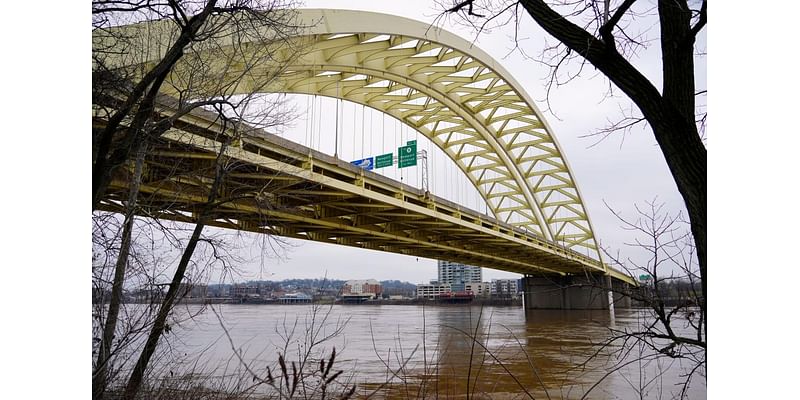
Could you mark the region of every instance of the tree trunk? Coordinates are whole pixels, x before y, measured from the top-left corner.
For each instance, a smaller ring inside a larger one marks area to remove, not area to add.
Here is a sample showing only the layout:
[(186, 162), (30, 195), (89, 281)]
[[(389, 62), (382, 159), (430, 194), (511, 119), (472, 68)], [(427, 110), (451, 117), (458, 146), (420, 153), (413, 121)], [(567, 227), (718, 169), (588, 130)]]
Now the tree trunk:
[[(144, 121), (137, 121), (141, 115), (149, 119), (152, 112), (152, 104), (163, 82), (174, 66), (183, 55), (185, 47), (195, 40), (197, 34), (216, 6), (217, 0), (210, 0), (200, 13), (190, 18), (188, 22), (182, 28), (179, 36), (167, 52), (163, 59), (136, 84), (131, 93), (115, 114), (110, 117), (108, 123), (100, 133), (92, 173), (92, 210), (96, 209), (97, 204), (104, 193), (114, 169), (127, 160), (131, 149), (131, 144), (135, 142), (137, 134), (141, 133)], [(135, 118), (122, 140), (122, 144), (115, 149), (112, 145), (114, 136), (118, 133), (120, 125), (125, 117), (134, 109), (139, 102)], [(146, 90), (148, 94), (140, 101)]]
[[(661, 37), (661, 44), (663, 64), (663, 97), (668, 106), (678, 111), (682, 120), (690, 121), (694, 128), (695, 114), (694, 45), (695, 37), (691, 27), (691, 12), (686, 1), (662, 1), (658, 3)], [(674, 161), (682, 164), (675, 169), (670, 165), (686, 204), (689, 214), (699, 260), (703, 295), (701, 306), (705, 313), (706, 273), (706, 173), (705, 148), (700, 141), (695, 127), (693, 131), (688, 133), (696, 139), (692, 145), (686, 146), (682, 143), (670, 143), (668, 149), (661, 148), (666, 153), (685, 153), (684, 159)], [(700, 157), (702, 161), (702, 166), (695, 165)], [(699, 149), (703, 149), (703, 154), (696, 154)], [(670, 135), (667, 131), (662, 135)]]
[[(541, 0), (521, 0), (521, 4), (537, 23), (551, 35), (591, 63), (632, 99), (649, 123), (688, 211), (700, 269), (704, 298), (706, 291), (706, 157), (707, 151), (700, 138), (694, 120), (694, 75), (692, 55), (694, 40), (687, 16), (686, 2), (674, 1), (659, 1), (659, 9), (662, 22), (662, 46), (666, 46), (664, 53), (664, 96), (652, 84), (652, 83), (617, 52), (613, 43), (606, 43), (573, 24), (550, 8)], [(705, 298), (701, 307), (705, 308)]]
[(166, 295), (162, 302), (152, 328), (142, 352), (131, 374), (123, 396), (124, 400), (133, 400), (139, 391), (149, 362), (156, 349), (159, 340), (165, 329), (167, 317), (170, 313), (177, 298), (180, 284), (183, 280), (186, 270), (198, 243), (206, 221), (211, 216), (224, 173), (222, 162), (224, 153), (228, 142), (223, 142), (216, 162), (215, 177), (206, 202), (201, 209), (193, 232), (180, 260)]
[(129, 195), (123, 228), (120, 250), (116, 263), (110, 301), (99, 349), (98, 357), (93, 375), (93, 399), (101, 399), (106, 389), (111, 355), (111, 349), (118, 319), (127, 264), (130, 251), (131, 241), (134, 219), (142, 173), (144, 158), (146, 151), (146, 143), (141, 143), (138, 148), (133, 175), (131, 179)]

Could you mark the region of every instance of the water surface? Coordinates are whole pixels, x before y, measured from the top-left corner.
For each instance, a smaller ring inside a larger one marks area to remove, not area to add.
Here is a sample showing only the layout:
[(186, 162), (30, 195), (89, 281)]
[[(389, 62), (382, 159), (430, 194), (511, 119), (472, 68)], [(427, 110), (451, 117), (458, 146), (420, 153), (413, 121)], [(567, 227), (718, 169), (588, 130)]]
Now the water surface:
[[(615, 330), (635, 330), (646, 321), (646, 313), (634, 310), (617, 310), (613, 321), (607, 311), (525, 310), (519, 307), (430, 306), (408, 305), (346, 305), (324, 306), (298, 305), (216, 305), (212, 306), (182, 305), (178, 314), (187, 318), (173, 327), (167, 349), (181, 360), (165, 363), (164, 371), (201, 370), (206, 374), (224, 376), (252, 372), (266, 376), (266, 367), (275, 372), (278, 354), (285, 354), (288, 363), (305, 364), (307, 368), (318, 368), (320, 358), (328, 358), (332, 350), (336, 349), (335, 369), (344, 371), (339, 379), (356, 384), (358, 395), (364, 396), (380, 389), (374, 396), (380, 398), (541, 398), (636, 399), (641, 398), (668, 399), (680, 396), (684, 375), (692, 365), (671, 359), (640, 359), (653, 352), (632, 342), (621, 353), (621, 344), (600, 348)], [(698, 376), (688, 390), (686, 398), (701, 399), (706, 397), (705, 381)]]

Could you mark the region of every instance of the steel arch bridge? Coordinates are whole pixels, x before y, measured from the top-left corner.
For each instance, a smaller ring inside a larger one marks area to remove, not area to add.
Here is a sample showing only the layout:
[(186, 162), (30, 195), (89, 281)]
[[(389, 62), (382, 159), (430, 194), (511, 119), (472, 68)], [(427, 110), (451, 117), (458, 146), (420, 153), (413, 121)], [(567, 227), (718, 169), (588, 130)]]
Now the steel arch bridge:
[[(508, 72), (487, 54), (458, 36), (417, 21), (390, 15), (358, 11), (306, 9), (299, 11), (299, 20), (311, 27), (289, 39), (305, 49), (300, 57), (285, 57), (288, 64), (268, 86), (268, 92), (321, 95), (342, 99), (373, 108), (396, 118), (419, 132), (444, 151), (469, 179), (485, 201), (492, 216), (471, 218), (478, 229), (471, 230), (472, 238), (493, 236), (484, 231), (505, 232), (503, 240), (520, 248), (535, 247), (535, 252), (521, 251), (519, 257), (539, 257), (522, 264), (481, 258), (473, 254), (430, 253), (368, 245), (368, 240), (334, 240), (345, 244), (437, 258), (461, 259), (491, 267), (521, 272), (575, 273), (580, 270), (603, 272), (624, 280), (631, 279), (602, 263), (595, 236), (578, 188), (552, 131), (530, 97)], [(335, 169), (348, 184), (362, 188), (350, 190), (346, 196), (351, 196), (364, 189), (366, 175), (372, 180), (371, 186), (394, 191), (393, 197), (405, 202), (414, 190), (397, 183), (389, 185), (368, 173), (348, 168), (309, 149), (303, 149), (306, 158), (291, 145), (270, 140), (234, 151), (255, 153), (280, 148), (295, 150), (278, 151), (283, 158), (293, 151), (292, 161), (279, 168), (306, 168), (293, 176), (314, 183), (313, 174)], [(245, 79), (228, 70), (229, 63), (208, 66), (221, 80), (239, 78), (236, 85), (227, 86), (228, 94), (249, 93), (274, 65), (254, 66)], [(163, 137), (177, 144), (185, 155), (195, 152), (190, 158), (201, 158), (219, 148), (206, 137), (173, 129)], [(135, 36), (146, 29), (149, 35), (171, 35), (170, 22), (158, 21), (117, 28)], [(428, 194), (420, 194), (420, 203), (437, 212), (437, 207), (454, 210), (445, 213), (462, 221), (465, 210)], [(157, 63), (164, 51), (163, 45), (149, 46), (137, 63), (145, 66)], [(320, 241), (323, 235), (304, 234), (296, 229), (266, 229), (262, 231)], [(184, 123), (196, 128), (213, 126), (199, 112), (181, 118)], [(113, 210), (121, 199), (111, 194), (104, 207)], [(220, 222), (220, 226), (259, 231), (239, 223), (228, 224)], [(274, 44), (254, 41), (246, 45), (255, 48)], [(312, 223), (288, 219), (282, 222), (301, 226)], [(118, 67), (131, 66), (125, 57), (118, 57)], [(242, 161), (253, 155), (230, 153)], [(348, 224), (366, 223), (351, 215)], [(151, 193), (168, 193), (165, 188), (151, 188)], [(387, 231), (390, 220), (375, 229)], [(269, 169), (265, 164), (250, 160), (253, 165)], [(223, 40), (215, 45), (223, 50), (227, 44)], [(168, 95), (176, 95), (168, 87), (163, 92)], [(103, 41), (96, 37), (93, 45)], [(488, 247), (476, 251), (490, 252)]]

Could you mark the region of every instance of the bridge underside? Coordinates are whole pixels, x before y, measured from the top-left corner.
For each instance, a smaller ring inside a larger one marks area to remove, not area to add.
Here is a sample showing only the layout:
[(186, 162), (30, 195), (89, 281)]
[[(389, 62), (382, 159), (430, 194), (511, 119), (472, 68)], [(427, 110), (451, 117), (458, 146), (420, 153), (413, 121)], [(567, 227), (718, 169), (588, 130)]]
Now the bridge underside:
[(522, 291), (524, 295), (524, 305), (526, 309), (596, 310), (600, 309), (631, 308), (631, 300), (630, 293), (632, 286), (625, 282), (596, 274), (587, 274), (583, 276), (576, 275), (566, 276), (525, 276), (522, 281)]
[[(297, 144), (257, 130), (233, 142), (224, 152), (227, 173), (209, 225), (220, 227), (436, 259), (442, 259), (525, 274), (562, 276), (570, 274), (609, 274), (618, 279), (629, 280), (627, 276), (611, 269), (605, 270), (598, 261), (481, 213), (474, 211)], [(164, 219), (193, 223), (206, 200), (214, 177), (214, 167), (224, 136), (210, 114), (195, 111), (153, 143), (147, 155), (140, 192), (141, 215)], [(104, 211), (123, 212), (132, 168), (119, 168), (99, 207)], [(103, 121), (95, 119), (95, 126), (102, 126)]]
[[(174, 67), (159, 90), (163, 94), (191, 102), (264, 93), (298, 93), (338, 98), (383, 112), (413, 129), (443, 151), (462, 172), (482, 197), (492, 216), (553, 243), (558, 243), (598, 260), (602, 259), (580, 192), (552, 130), (530, 96), (501, 64), (471, 42), (429, 24), (392, 15), (349, 10), (303, 9), (296, 13), (297, 32), (273, 32), (269, 25), (240, 22), (230, 31), (223, 31), (193, 45)], [(97, 65), (136, 76), (158, 63), (173, 43), (177, 30), (169, 19), (93, 31), (93, 55)], [(241, 14), (242, 21), (251, 21), (247, 14)]]

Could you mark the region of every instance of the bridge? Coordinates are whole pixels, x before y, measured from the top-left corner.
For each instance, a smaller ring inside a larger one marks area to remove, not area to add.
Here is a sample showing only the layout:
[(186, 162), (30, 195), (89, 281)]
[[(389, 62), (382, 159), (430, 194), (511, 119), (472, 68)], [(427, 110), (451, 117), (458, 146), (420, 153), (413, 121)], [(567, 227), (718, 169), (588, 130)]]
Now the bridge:
[[(441, 148), (469, 179), (485, 201), (488, 213), (475, 211), (425, 191), (360, 168), (348, 162), (257, 129), (223, 126), (215, 114), (199, 109), (184, 115), (154, 143), (148, 154), (140, 192), (146, 197), (144, 215), (193, 223), (199, 204), (205, 203), (215, 161), (221, 152), (231, 165), (210, 225), (221, 227), (470, 264), (546, 278), (547, 282), (563, 283), (589, 276), (606, 278), (607, 284), (634, 283), (629, 276), (603, 263), (580, 193), (551, 129), (527, 93), (498, 62), (460, 37), (420, 22), (384, 14), (338, 10), (300, 10), (299, 19), (310, 26), (291, 40), (304, 52), (279, 61), (284, 66), (266, 65), (249, 69), (244, 77), (227, 63), (210, 64), (212, 74), (222, 81), (237, 79), (237, 85), (227, 85), (228, 94), (249, 93), (259, 77), (271, 77), (263, 87), (267, 92), (309, 94), (338, 98), (369, 107), (395, 117)], [(122, 212), (127, 194), (127, 171), (121, 170), (114, 178), (99, 208), (109, 211)], [(168, 40), (148, 41), (150, 47), (133, 64), (128, 56), (106, 61), (120, 68), (157, 62)], [(173, 34), (169, 22), (161, 21), (118, 27), (128, 36)], [(174, 85), (165, 87), (158, 111), (162, 116), (174, 115), (180, 106), (172, 100), (182, 92)], [(103, 113), (94, 107), (94, 126), (103, 126)], [(249, 48), (268, 47), (275, 43), (252, 41)], [(93, 44), (102, 45), (105, 38), (96, 36)], [(214, 47), (235, 46), (222, 41)], [(530, 281), (535, 287), (545, 281)]]

